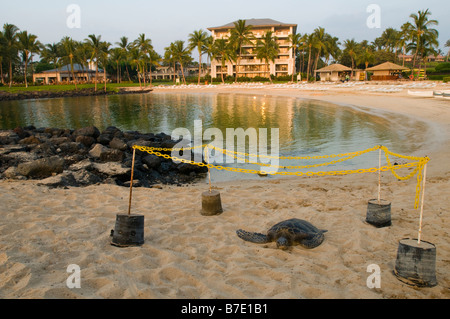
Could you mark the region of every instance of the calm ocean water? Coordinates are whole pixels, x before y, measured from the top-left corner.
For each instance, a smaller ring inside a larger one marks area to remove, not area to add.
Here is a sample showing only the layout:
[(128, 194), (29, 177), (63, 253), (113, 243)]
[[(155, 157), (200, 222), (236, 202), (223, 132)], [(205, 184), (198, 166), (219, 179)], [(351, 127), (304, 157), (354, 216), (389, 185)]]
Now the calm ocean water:
[[(425, 133), (422, 139), (415, 134), (419, 125), (424, 131), (426, 128), (423, 124), (405, 117), (394, 116), (386, 113), (376, 113), (364, 108), (340, 106), (334, 104), (296, 98), (239, 94), (193, 93), (153, 93), (147, 94), (67, 98), (0, 102), (0, 129), (12, 129), (18, 126), (52, 127), (73, 129), (93, 125), (102, 130), (109, 126), (115, 126), (125, 131), (130, 130), (156, 133), (163, 132), (170, 135), (175, 128), (186, 128), (194, 136), (194, 121), (201, 121), (202, 132), (209, 128), (217, 128), (222, 132), (225, 146), (227, 129), (241, 128), (245, 130), (251, 128), (258, 130), (267, 128), (269, 151), (270, 147), (271, 129), (279, 129), (279, 152), (281, 156), (313, 156), (344, 153), (368, 149), (376, 145), (385, 145), (395, 152), (407, 155), (419, 149), (425, 142)], [(378, 152), (374, 152), (362, 158), (339, 164), (352, 166), (359, 165), (371, 167), (378, 162)], [(305, 165), (304, 161), (279, 163), (281, 165)], [(240, 142), (236, 138), (236, 146)]]

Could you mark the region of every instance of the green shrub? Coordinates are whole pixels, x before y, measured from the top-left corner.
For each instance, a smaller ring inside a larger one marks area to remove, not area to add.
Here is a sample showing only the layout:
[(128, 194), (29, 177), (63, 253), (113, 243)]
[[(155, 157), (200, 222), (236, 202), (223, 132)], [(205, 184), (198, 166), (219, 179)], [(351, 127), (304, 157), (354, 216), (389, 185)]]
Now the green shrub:
[(450, 62), (446, 62), (438, 64), (435, 68), (435, 72), (450, 72)]
[(255, 77), (249, 80), (251, 81), (260, 82), (269, 81), (269, 78), (258, 76)]
[(450, 82), (450, 77), (444, 77), (443, 80), (444, 83)]
[[(279, 76), (274, 78), (275, 80), (280, 81), (291, 81), (292, 79), (292, 75), (287, 75), (283, 76)], [(294, 80), (296, 80), (297, 76), (295, 74), (294, 76)]]
[(428, 74), (427, 77), (429, 80), (433, 80), (438, 81), (443, 80), (444, 77), (447, 77), (447, 75), (438, 75)]

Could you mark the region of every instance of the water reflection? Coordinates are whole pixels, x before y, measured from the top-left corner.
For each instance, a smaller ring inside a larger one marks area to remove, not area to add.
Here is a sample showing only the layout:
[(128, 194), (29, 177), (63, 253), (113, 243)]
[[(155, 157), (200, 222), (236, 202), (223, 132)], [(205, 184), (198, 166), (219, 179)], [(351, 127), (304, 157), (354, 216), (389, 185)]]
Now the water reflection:
[[(11, 129), (19, 126), (54, 127), (74, 129), (95, 124), (101, 131), (109, 126), (115, 126), (123, 130), (135, 130), (143, 132), (164, 132), (170, 135), (174, 128), (183, 127), (193, 132), (195, 120), (203, 120), (203, 130), (214, 127), (222, 130), (225, 139), (226, 128), (267, 128), (270, 141), (270, 128), (279, 128), (280, 146), (281, 155), (296, 155), (308, 153), (327, 154), (348, 152), (365, 149), (380, 144), (393, 148), (396, 152), (411, 153), (425, 142), (425, 133), (422, 140), (417, 140), (417, 134), (413, 135), (419, 124), (403, 118), (398, 121), (390, 115), (372, 113), (363, 109), (338, 106), (333, 104), (287, 97), (276, 97), (268, 95), (220, 94), (211, 93), (183, 94), (151, 93), (153, 94), (86, 97), (0, 102), (0, 129)], [(411, 143), (411, 136), (415, 136), (415, 141)]]

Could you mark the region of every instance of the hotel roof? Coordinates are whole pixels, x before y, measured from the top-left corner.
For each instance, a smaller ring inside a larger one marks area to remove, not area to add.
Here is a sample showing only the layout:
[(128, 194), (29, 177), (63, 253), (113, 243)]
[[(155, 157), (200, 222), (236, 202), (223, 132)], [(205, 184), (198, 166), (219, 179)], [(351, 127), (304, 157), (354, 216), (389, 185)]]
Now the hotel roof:
[[(269, 27), (276, 26), (290, 26), (297, 27), (297, 24), (292, 24), (280, 22), (275, 20), (266, 18), (267, 19), (246, 19), (246, 25), (259, 26), (257, 27), (267, 26), (271, 26)], [(229, 23), (222, 26), (208, 28), (208, 30), (213, 31), (211, 30), (227, 29), (234, 28), (234, 23), (238, 21), (234, 21), (234, 22)]]
[[(55, 72), (64, 73), (72, 72), (70, 71), (72, 70), (70, 65), (66, 65), (61, 67), (60, 68), (48, 70), (47, 70), (40, 73), (57, 73)], [(79, 72), (94, 72), (96, 71), (88, 68), (86, 68), (79, 64), (73, 64), (73, 71), (78, 73)], [(102, 73), (104, 71), (103, 70), (99, 68), (98, 71), (98, 72)]]

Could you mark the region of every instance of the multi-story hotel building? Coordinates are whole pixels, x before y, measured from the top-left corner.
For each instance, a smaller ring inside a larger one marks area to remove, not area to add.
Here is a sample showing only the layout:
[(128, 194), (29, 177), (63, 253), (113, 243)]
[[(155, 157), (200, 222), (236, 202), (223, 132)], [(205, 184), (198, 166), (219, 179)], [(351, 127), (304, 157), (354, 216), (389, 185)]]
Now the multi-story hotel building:
[[(247, 19), (245, 25), (252, 25), (251, 31), (256, 39), (260, 38), (268, 31), (272, 31), (277, 40), (279, 47), (278, 55), (274, 62), (270, 62), (269, 68), (272, 75), (279, 76), (291, 75), (295, 72), (295, 58), (288, 38), (290, 34), (295, 34), (297, 30), (297, 25), (284, 23), (269, 19)], [(240, 61), (238, 77), (249, 77), (251, 78), (256, 76), (267, 77), (267, 66), (265, 62), (256, 58), (255, 45), (257, 40), (253, 40), (253, 44), (247, 44), (242, 47), (242, 55)], [(236, 72), (236, 63), (227, 62), (224, 70), (222, 70), (221, 62), (214, 59), (211, 62), (211, 73), (212, 77), (220, 77), (222, 72), (225, 75), (235, 76)], [(234, 22), (222, 26), (207, 28), (211, 32), (214, 40), (219, 39), (228, 39), (231, 34), (231, 30), (235, 27)]]

